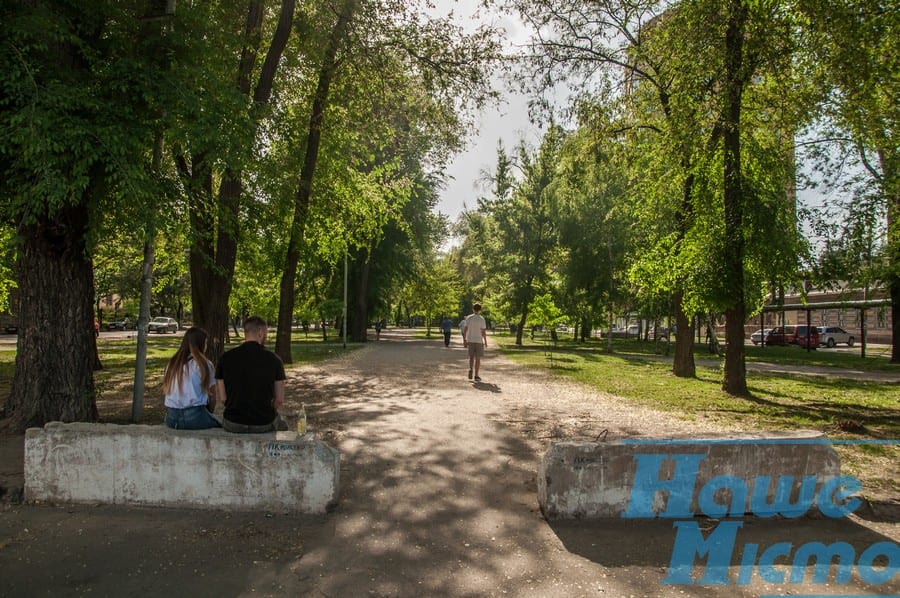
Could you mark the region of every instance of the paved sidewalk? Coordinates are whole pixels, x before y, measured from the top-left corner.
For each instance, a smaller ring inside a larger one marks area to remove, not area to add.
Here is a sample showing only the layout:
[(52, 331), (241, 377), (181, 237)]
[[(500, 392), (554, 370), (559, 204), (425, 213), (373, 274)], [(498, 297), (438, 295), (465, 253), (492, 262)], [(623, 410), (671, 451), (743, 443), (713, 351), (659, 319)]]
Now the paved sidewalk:
[[(671, 520), (548, 523), (539, 513), (534, 472), (547, 440), (536, 436), (527, 425), (536, 418), (595, 417), (597, 426), (617, 435), (696, 429), (665, 414), (631, 409), (611, 396), (586, 394), (583, 389), (525, 371), (488, 348), (480, 384), (466, 381), (465, 352), (457, 345), (445, 350), (441, 339), (421, 340), (388, 331), (379, 342), (331, 362), (290, 370), (289, 401), (307, 404), (312, 428), (342, 451), (341, 501), (334, 512), (322, 517), (299, 517), (276, 513), (237, 513), (98, 507), (0, 506), (0, 595), (5, 596), (455, 596), (664, 596), (733, 597), (828, 594), (882, 595), (900, 592), (900, 581), (868, 587), (855, 576), (852, 584), (770, 584), (755, 576), (750, 586), (663, 586), (676, 534)], [(779, 542), (849, 542), (857, 555), (876, 542), (898, 542), (900, 524), (881, 513), (865, 512), (850, 519), (746, 520), (733, 556), (738, 563), (747, 543), (760, 544), (760, 550)], [(706, 530), (716, 521), (703, 520)]]

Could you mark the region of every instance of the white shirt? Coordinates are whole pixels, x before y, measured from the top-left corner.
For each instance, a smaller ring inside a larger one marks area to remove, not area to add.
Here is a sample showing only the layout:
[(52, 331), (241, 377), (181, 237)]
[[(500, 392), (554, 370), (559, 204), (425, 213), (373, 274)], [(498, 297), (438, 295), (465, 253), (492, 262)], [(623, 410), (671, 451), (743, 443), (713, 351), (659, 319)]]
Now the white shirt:
[[(205, 406), (209, 403), (208, 388), (201, 388), (201, 373), (199, 367), (192, 358), (185, 366), (185, 370), (180, 385), (175, 385), (170, 393), (167, 393), (165, 397), (165, 406), (180, 409), (197, 406)], [(212, 364), (208, 361), (209, 372), (215, 372)]]
[(466, 330), (465, 337), (467, 342), (480, 344), (484, 342), (482, 331), (486, 329), (486, 320), (479, 314), (471, 314), (466, 319)]

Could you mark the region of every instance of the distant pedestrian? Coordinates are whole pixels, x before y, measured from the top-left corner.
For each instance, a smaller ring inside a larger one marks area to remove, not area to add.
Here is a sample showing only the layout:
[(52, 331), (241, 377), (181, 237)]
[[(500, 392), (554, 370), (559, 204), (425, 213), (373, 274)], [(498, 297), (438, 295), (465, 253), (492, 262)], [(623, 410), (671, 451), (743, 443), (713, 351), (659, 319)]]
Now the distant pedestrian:
[(452, 321), (449, 317), (445, 317), (442, 322), (441, 326), (444, 338), (445, 347), (450, 347), (450, 342), (451, 334), (453, 326)]
[(225, 404), (223, 423), (224, 430), (235, 433), (261, 433), (288, 429), (286, 423), (278, 413), (285, 400), (285, 371), (281, 359), (274, 353), (265, 348), (267, 336), (267, 323), (261, 318), (253, 316), (246, 319), (244, 323), (245, 341), (237, 347), (228, 351), (220, 358), (215, 375), (219, 397)]
[(185, 333), (178, 349), (168, 363), (163, 376), (164, 401), (166, 408), (165, 424), (172, 429), (203, 429), (221, 427), (220, 423), (212, 414), (216, 405), (216, 388), (213, 376), (214, 366), (205, 355), (208, 335), (204, 329), (197, 327), (190, 327)]
[(383, 325), (381, 320), (380, 319), (375, 322), (376, 340), (380, 340), (380, 335), (382, 328)]
[(481, 315), (482, 305), (476, 302), (473, 306), (473, 313), (466, 318), (463, 328), (464, 345), (468, 348), (469, 363), (468, 378), (472, 380), (474, 371), (474, 382), (481, 382), (479, 374), (481, 357), (482, 359), (486, 345), (486, 321)]

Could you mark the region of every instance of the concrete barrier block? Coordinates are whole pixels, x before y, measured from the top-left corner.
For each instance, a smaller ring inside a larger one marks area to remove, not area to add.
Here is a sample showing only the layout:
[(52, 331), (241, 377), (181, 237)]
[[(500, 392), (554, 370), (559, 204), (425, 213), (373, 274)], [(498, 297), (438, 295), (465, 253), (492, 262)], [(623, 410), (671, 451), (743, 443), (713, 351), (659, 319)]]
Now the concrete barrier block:
[(231, 434), (222, 430), (172, 430), (163, 426), (98, 424), (50, 422), (43, 428), (27, 429), (25, 443), (25, 499), (31, 501), (169, 506), (196, 508), (226, 508), (311, 513), (323, 513), (338, 500), (340, 458), (337, 450), (309, 435), (299, 436), (293, 432), (246, 435)]
[[(706, 512), (716, 505), (727, 505), (728, 516), (785, 514), (791, 517), (807, 512), (804, 500), (813, 493), (813, 502), (825, 483), (840, 476), (840, 458), (821, 433), (809, 431), (800, 432), (710, 436), (703, 438), (634, 438), (602, 443), (570, 441), (552, 442), (540, 463), (537, 479), (539, 503), (547, 519), (644, 517), (678, 517), (699, 514), (725, 516)], [(793, 500), (795, 507), (784, 508)]]

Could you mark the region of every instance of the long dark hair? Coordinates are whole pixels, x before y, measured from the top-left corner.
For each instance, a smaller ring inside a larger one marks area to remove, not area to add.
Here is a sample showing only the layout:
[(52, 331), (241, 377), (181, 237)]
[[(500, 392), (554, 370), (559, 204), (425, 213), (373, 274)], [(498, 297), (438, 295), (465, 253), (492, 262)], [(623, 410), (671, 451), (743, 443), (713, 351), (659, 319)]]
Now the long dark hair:
[(170, 393), (174, 388), (181, 388), (185, 367), (192, 357), (201, 371), (201, 388), (205, 390), (209, 388), (212, 378), (212, 372), (205, 354), (207, 344), (208, 334), (204, 329), (197, 327), (191, 327), (186, 331), (179, 348), (167, 364), (163, 380), (163, 389), (166, 394)]

